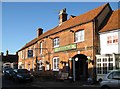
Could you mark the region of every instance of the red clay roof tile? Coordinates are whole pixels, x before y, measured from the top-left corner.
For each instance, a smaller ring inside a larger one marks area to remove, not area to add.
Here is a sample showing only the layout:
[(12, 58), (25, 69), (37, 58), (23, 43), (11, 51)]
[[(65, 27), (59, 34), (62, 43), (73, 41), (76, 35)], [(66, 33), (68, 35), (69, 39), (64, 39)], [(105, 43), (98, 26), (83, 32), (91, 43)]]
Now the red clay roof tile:
[(119, 27), (120, 29), (120, 25), (117, 23), (120, 22), (119, 16), (120, 14), (120, 9), (119, 9), (115, 11), (113, 11), (113, 12), (109, 19), (107, 23), (100, 31), (100, 32), (104, 32), (118, 29)]
[(39, 38), (36, 38), (31, 41), (28, 43), (18, 51), (19, 53), (19, 51), (24, 49), (25, 48), (30, 46), (36, 42), (37, 41), (45, 37), (56, 33), (69, 28), (77, 25), (85, 23), (91, 21), (96, 17), (98, 16), (100, 12), (104, 9), (104, 7), (108, 5), (110, 3), (107, 3), (103, 5), (96, 8), (85, 13), (75, 17), (71, 19), (69, 19), (60, 25), (59, 25), (54, 28), (50, 30), (49, 30), (41, 35), (40, 36)]

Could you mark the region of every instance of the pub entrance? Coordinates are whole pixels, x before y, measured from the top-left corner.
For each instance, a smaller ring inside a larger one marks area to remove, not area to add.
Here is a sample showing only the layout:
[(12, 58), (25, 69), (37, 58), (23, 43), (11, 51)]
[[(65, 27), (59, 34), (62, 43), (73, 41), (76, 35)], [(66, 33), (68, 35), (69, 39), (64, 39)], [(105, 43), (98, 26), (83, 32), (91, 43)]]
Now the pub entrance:
[(85, 61), (89, 60), (86, 58), (88, 57), (83, 54), (78, 54), (76, 55), (71, 59), (73, 59), (72, 62), (72, 69), (73, 77), (73, 81), (86, 81), (88, 77), (88, 63)]

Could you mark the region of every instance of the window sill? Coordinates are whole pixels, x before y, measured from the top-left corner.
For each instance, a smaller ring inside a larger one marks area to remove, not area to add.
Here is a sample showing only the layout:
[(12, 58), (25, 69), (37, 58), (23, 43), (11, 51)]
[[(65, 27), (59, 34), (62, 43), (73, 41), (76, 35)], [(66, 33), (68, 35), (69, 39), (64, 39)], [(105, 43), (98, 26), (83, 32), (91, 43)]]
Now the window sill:
[(58, 45), (59, 46), (54, 46), (54, 48), (56, 48), (60, 46)]
[(53, 69), (53, 71), (59, 71), (59, 69)]
[(84, 42), (84, 40), (82, 41), (77, 41), (73, 43), (80, 43)]

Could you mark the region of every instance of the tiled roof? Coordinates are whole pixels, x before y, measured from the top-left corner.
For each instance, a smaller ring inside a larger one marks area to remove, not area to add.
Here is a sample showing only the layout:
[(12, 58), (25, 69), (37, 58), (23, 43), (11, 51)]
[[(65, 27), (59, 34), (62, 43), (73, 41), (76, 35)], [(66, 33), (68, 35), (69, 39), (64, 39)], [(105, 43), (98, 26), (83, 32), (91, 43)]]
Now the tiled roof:
[(119, 17), (120, 13), (120, 9), (119, 9), (115, 11), (113, 11), (113, 12), (109, 19), (107, 23), (100, 31), (100, 32), (104, 32), (118, 29), (119, 27), (120, 29), (120, 25), (117, 23), (120, 22), (120, 18)]
[(103, 9), (106, 5), (108, 5), (108, 3), (101, 6), (99, 6), (99, 7), (94, 9), (90, 11), (75, 17), (66, 21), (59, 26), (57, 26), (54, 28), (46, 32), (39, 37), (39, 39), (46, 37), (44, 36), (49, 36), (50, 35), (58, 32), (71, 27), (81, 24), (88, 22), (92, 20), (99, 15), (99, 14)]
[(50, 30), (49, 30), (43, 34), (39, 36), (41, 37), (37, 38), (36, 38), (31, 41), (24, 46), (24, 47), (19, 50), (19, 51), (33, 44), (39, 40), (45, 37), (56, 33), (69, 28), (77, 25), (85, 23), (91, 21), (99, 15), (100, 13), (109, 3), (107, 3), (103, 5), (96, 8), (85, 13), (70, 19), (69, 19), (61, 24), (62, 25), (59, 25), (54, 28)]
[(36, 38), (34, 39), (28, 43), (19, 50), (16, 52), (18, 52), (30, 46), (35, 43), (36, 43), (38, 38)]

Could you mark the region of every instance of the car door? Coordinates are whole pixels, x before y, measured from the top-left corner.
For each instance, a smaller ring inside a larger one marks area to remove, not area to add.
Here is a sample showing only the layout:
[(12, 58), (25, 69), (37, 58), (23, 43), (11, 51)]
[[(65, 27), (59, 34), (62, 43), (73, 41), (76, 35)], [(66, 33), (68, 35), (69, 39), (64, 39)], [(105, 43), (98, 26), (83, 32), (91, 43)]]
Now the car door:
[(119, 84), (119, 72), (117, 71), (112, 72), (111, 75), (110, 73), (108, 77), (109, 85), (109, 86), (114, 88), (114, 87), (118, 88)]
[(15, 79), (17, 74), (17, 70), (15, 68), (12, 73), (12, 78)]
[(120, 88), (120, 70), (118, 73), (118, 89)]

